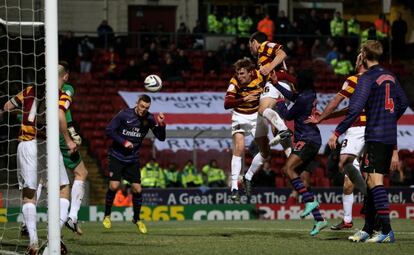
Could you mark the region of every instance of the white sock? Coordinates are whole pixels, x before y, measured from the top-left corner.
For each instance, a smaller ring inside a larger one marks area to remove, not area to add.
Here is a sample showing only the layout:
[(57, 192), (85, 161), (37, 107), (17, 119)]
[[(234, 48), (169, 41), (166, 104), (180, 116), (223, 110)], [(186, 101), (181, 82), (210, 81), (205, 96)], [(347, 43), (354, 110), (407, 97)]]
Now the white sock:
[(352, 193), (349, 195), (343, 194), (343, 201), (344, 217), (344, 221), (345, 223), (349, 223), (352, 222), (352, 210), (354, 199), (353, 193)]
[(34, 203), (24, 203), (22, 207), (22, 211), (24, 219), (27, 229), (29, 233), (30, 241), (30, 245), (38, 244), (37, 228), (36, 223), (37, 225), (37, 212), (36, 207)]
[(241, 170), (242, 161), (242, 157), (233, 155), (232, 157), (231, 164), (231, 190), (235, 189), (238, 190), (238, 180)]
[(42, 191), (43, 186), (42, 183), (39, 183), (36, 191), (36, 205), (37, 205), (40, 199), (40, 198)]
[(269, 108), (266, 108), (263, 113), (262, 115), (279, 131), (288, 129), (284, 121), (279, 115), (277, 112)]
[(68, 212), (70, 204), (69, 200), (65, 198), (60, 198), (60, 227), (61, 229), (66, 222), (68, 217)]
[(245, 173), (245, 178), (250, 181), (251, 181), (253, 176), (264, 162), (265, 160), (260, 153), (257, 153), (255, 157), (254, 157), (250, 166), (246, 174)]
[(285, 154), (287, 158), (289, 157), (292, 151), (292, 143), (291, 139), (285, 139), (281, 141), (280, 142), (280, 143), (284, 150)]
[(85, 185), (84, 181), (76, 180), (75, 180), (72, 187), (71, 194), (71, 206), (69, 214), (69, 217), (75, 222), (77, 222), (78, 214), (78, 212), (81, 206), (85, 191)]

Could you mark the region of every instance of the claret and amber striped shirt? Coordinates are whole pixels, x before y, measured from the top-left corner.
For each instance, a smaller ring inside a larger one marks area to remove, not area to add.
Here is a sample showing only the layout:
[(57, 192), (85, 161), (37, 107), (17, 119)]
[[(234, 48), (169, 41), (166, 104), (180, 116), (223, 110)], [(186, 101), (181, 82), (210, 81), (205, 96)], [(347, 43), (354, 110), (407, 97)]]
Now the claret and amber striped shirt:
[(249, 84), (245, 85), (240, 84), (240, 83), (235, 76), (230, 80), (230, 84), (228, 88), (226, 93), (224, 105), (225, 109), (234, 108), (234, 111), (244, 114), (251, 114), (257, 112), (259, 105), (259, 98), (252, 102), (244, 102), (243, 99), (246, 96), (250, 94), (258, 94), (262, 93), (263, 87), (266, 81), (264, 77), (256, 70), (251, 82)]
[[(360, 74), (356, 74), (347, 78), (345, 82), (343, 84), (342, 89), (337, 93), (340, 95), (344, 97), (349, 99), (351, 97), (355, 90), (356, 84), (357, 86), (358, 78), (362, 75)], [(354, 122), (352, 126), (365, 126), (366, 124), (366, 116), (365, 111), (362, 111), (359, 115), (355, 122)]]

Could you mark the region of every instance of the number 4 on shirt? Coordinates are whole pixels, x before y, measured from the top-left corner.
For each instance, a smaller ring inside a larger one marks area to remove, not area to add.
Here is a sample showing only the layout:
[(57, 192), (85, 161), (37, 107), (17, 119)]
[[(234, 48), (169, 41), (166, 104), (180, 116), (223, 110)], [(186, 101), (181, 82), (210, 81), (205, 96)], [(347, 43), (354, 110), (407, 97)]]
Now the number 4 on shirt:
[(389, 110), (391, 114), (392, 113), (394, 112), (394, 102), (392, 98), (390, 98), (390, 83), (386, 82), (388, 83), (385, 83), (385, 110)]

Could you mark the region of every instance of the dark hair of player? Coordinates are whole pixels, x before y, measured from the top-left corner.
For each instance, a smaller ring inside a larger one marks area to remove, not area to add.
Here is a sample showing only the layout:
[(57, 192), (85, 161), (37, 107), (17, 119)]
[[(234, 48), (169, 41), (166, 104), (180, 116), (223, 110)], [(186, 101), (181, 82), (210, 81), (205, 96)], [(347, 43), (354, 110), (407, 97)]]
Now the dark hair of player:
[(148, 95), (144, 94), (140, 95), (138, 98), (138, 102), (143, 101), (147, 103), (151, 103), (151, 99)]
[(306, 70), (302, 70), (297, 73), (296, 84), (296, 86), (295, 86), (298, 91), (299, 92), (307, 90), (314, 90), (314, 72), (310, 69), (304, 69)]
[(268, 38), (266, 34), (262, 32), (256, 32), (252, 34), (250, 38), (250, 42), (253, 42), (251, 41), (255, 40), (259, 43), (262, 43), (268, 40), (266, 39)]
[(362, 44), (361, 49), (364, 55), (364, 58), (370, 61), (378, 61), (383, 53), (383, 49), (382, 45), (379, 41), (373, 40), (368, 40)]
[(233, 66), (234, 66), (235, 70), (238, 71), (244, 68), (245, 69), (248, 71), (251, 71), (255, 69), (255, 64), (249, 58), (245, 57), (245, 58), (240, 59), (235, 62)]

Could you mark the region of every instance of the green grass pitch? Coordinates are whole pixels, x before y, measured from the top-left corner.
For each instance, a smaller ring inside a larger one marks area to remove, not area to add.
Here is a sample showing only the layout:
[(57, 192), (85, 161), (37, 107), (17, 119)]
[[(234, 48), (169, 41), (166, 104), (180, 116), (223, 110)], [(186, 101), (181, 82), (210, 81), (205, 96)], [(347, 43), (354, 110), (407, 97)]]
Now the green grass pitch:
[[(122, 222), (113, 222), (111, 230), (104, 230), (101, 223), (82, 223), (84, 235), (78, 236), (66, 229), (63, 230), (64, 239), (70, 254), (90, 255), (95, 254), (103, 255), (140, 254), (218, 254), (222, 255), (233, 254), (249, 254), (253, 255), (276, 254), (298, 254), (302, 255), (317, 254), (329, 255), (334, 254), (360, 255), (367, 254), (385, 254), (389, 255), (414, 254), (414, 220), (392, 220), (397, 242), (393, 244), (376, 244), (354, 243), (347, 241), (347, 237), (355, 232), (356, 227), (362, 227), (362, 220), (355, 220), (355, 229), (344, 231), (333, 231), (325, 228), (317, 237), (310, 237), (309, 232), (312, 225), (311, 221), (288, 220), (284, 221), (250, 220), (252, 221), (181, 221), (159, 222), (147, 222), (148, 234), (144, 235), (140, 234), (132, 223)], [(17, 235), (17, 228), (9, 230), (3, 238), (2, 249), (14, 249), (15, 241), (4, 241), (7, 236), (11, 237)], [(23, 251), (27, 244), (27, 240), (19, 242), (18, 250)], [(41, 232), (40, 237), (45, 239), (45, 232)]]

